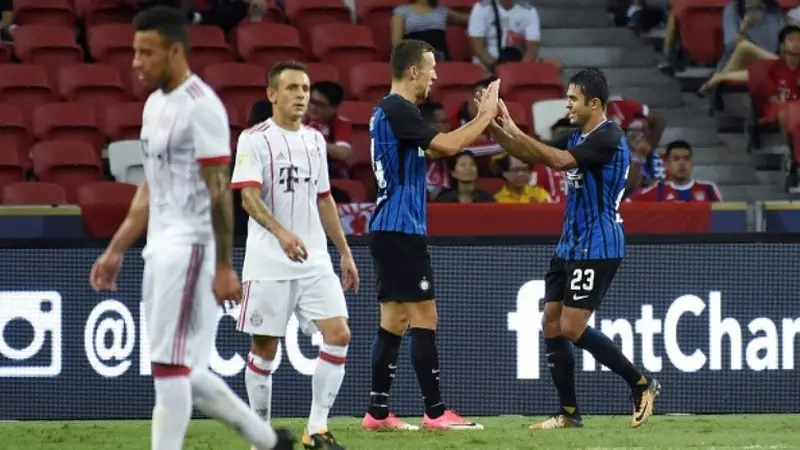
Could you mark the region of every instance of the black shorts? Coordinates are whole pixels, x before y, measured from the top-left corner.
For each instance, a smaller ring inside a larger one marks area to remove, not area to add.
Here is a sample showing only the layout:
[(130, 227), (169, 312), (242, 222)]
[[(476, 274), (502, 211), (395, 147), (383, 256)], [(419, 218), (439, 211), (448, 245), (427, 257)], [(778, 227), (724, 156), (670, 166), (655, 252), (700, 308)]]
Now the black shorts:
[(380, 302), (421, 302), (435, 299), (432, 267), (424, 236), (393, 232), (371, 232), (370, 249), (373, 260), (376, 277), (376, 291)]
[(621, 263), (621, 259), (585, 260), (567, 261), (554, 255), (551, 261), (549, 270), (545, 276), (545, 302), (558, 301), (563, 301), (565, 306), (590, 310), (598, 309)]

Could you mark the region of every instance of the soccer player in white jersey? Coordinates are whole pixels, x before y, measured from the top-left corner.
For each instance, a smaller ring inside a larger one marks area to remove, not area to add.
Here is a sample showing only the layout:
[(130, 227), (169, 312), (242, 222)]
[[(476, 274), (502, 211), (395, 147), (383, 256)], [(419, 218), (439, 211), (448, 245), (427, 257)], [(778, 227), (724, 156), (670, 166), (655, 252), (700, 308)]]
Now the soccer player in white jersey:
[(107, 248), (92, 268), (90, 282), (96, 290), (115, 290), (123, 254), (147, 229), (147, 245), (142, 255), (145, 260), (142, 293), (147, 312), (146, 317), (155, 391), (155, 403), (152, 419), (152, 450), (181, 450), (194, 405), (208, 416), (221, 420), (238, 431), (259, 450), (293, 448), (293, 437), (285, 430), (276, 431), (265, 423), (217, 376), (209, 370), (208, 363), (216, 332), (218, 304), (241, 300), (241, 286), (232, 266), (233, 218), (229, 171), (230, 156), (228, 122), (225, 108), (212, 89), (189, 71), (186, 52), (189, 48), (188, 25), (180, 12), (173, 8), (155, 7), (139, 14), (134, 21), (134, 69), (143, 81), (156, 89), (146, 101), (141, 136), (146, 180), (139, 187), (127, 216)]
[[(319, 329), (323, 337), (312, 382), (312, 405), (307, 427), (302, 440), (304, 447), (311, 449), (342, 449), (328, 430), (328, 414), (340, 389), (345, 373), (344, 365), (350, 338), (344, 292), (351, 288), (357, 291), (359, 282), (357, 271), (339, 219), (337, 208), (331, 196), (325, 138), (317, 131), (301, 124), (309, 102), (310, 81), (304, 66), (296, 62), (282, 62), (273, 67), (269, 75), (268, 97), (273, 106), (273, 117), (245, 131), (239, 137), (236, 162), (232, 178), (233, 188), (242, 190), (243, 207), (250, 215), (243, 273), (244, 296), (238, 321), (238, 329), (252, 335), (251, 353), (248, 359), (245, 379), (250, 405), (266, 422), (270, 420), (271, 396), (271, 373), (280, 337), (285, 335), (289, 319), (294, 312), (303, 333), (310, 334)], [(341, 254), (342, 284), (334, 272), (327, 246), (326, 232)]]

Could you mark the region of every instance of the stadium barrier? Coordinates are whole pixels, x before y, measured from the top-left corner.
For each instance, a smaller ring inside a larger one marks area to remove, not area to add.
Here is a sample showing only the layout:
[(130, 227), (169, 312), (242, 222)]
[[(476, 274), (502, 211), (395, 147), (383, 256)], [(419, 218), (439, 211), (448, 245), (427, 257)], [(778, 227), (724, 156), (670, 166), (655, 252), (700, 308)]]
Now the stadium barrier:
[[(797, 305), (800, 241), (762, 234), (723, 237), (695, 236), (636, 238), (628, 247), (628, 255), (594, 324), (621, 344), (625, 353), (664, 384), (657, 411), (675, 413), (797, 412), (800, 321)], [(142, 262), (135, 248), (126, 257), (117, 293), (93, 293), (88, 284), (88, 270), (101, 249), (98, 243), (86, 242), (0, 242), (0, 368), (0, 419), (84, 419), (149, 418), (153, 393), (140, 294)], [(431, 248), (440, 313), (439, 345), (445, 402), (467, 415), (540, 414), (552, 412), (556, 405), (540, 333), (544, 274), (553, 251), (552, 242), (528, 238), (433, 238)], [(363, 279), (361, 292), (347, 295), (351, 316), (352, 340), (345, 381), (333, 413), (339, 415), (362, 415), (369, 396), (370, 349), (378, 318), (369, 250), (361, 240), (352, 248)], [(274, 376), (274, 412), (276, 416), (306, 416), (310, 400), (310, 380), (320, 336), (303, 336), (292, 319)], [(578, 399), (586, 413), (629, 413), (628, 389), (623, 382), (581, 351), (577, 352)], [(243, 373), (249, 338), (233, 330), (237, 309), (219, 314), (219, 330), (210, 365), (244, 397)], [(392, 394), (392, 408), (400, 414), (422, 415), (421, 399), (404, 345)], [(236, 249), (237, 268), (242, 262), (243, 248)]]

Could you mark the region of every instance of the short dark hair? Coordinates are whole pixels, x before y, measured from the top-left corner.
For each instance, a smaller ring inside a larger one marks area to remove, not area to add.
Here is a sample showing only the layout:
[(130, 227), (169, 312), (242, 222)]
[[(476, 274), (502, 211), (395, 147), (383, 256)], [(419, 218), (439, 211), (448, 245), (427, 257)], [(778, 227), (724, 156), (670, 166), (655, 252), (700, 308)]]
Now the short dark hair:
[(569, 84), (574, 85), (580, 88), (584, 96), (587, 103), (592, 99), (596, 97), (604, 108), (607, 104), (609, 96), (609, 90), (607, 80), (604, 73), (600, 70), (595, 68), (589, 68), (578, 72), (569, 79)]
[(156, 31), (162, 38), (167, 47), (175, 43), (179, 43), (183, 45), (184, 49), (188, 52), (190, 46), (189, 31), (189, 23), (187, 19), (179, 9), (168, 6), (156, 6), (140, 12), (135, 16), (133, 23), (134, 30), (138, 32), (145, 31)]
[(251, 108), (247, 126), (252, 127), (271, 118), (273, 114), (273, 110), (272, 103), (267, 100), (259, 100), (253, 104)]
[(331, 106), (336, 107), (340, 105), (344, 99), (344, 89), (340, 84), (332, 81), (319, 81), (311, 84), (311, 91), (317, 91), (327, 99)]
[(415, 39), (405, 39), (401, 41), (392, 49), (390, 61), (393, 79), (398, 80), (402, 79), (406, 71), (411, 67), (420, 63), (424, 54), (429, 52), (434, 53), (434, 48), (427, 42)]
[[(492, 157), (490, 165), (495, 175), (500, 176), (505, 172), (509, 171), (511, 160), (511, 155), (504, 151), (497, 154)], [(529, 168), (532, 165), (527, 164)], [(525, 163), (524, 161), (521, 162)]]
[(787, 25), (780, 31), (779, 38), (779, 44), (783, 44), (787, 37), (795, 33), (800, 33), (800, 27), (793, 25)]
[(282, 61), (275, 64), (271, 69), (268, 75), (268, 82), (270, 86), (274, 87), (276, 86), (278, 77), (285, 71), (290, 70), (294, 70), (303, 72), (307, 74), (307, 70), (306, 65), (300, 62), (292, 60)]
[(435, 112), (439, 110), (444, 108), (442, 104), (437, 102), (427, 102), (419, 105), (419, 109), (422, 116), (426, 121), (431, 122), (433, 121)]
[(674, 150), (679, 149), (684, 149), (689, 151), (690, 155), (693, 153), (692, 147), (687, 141), (683, 140), (678, 140), (670, 142), (668, 145), (665, 152), (665, 156), (668, 157)]

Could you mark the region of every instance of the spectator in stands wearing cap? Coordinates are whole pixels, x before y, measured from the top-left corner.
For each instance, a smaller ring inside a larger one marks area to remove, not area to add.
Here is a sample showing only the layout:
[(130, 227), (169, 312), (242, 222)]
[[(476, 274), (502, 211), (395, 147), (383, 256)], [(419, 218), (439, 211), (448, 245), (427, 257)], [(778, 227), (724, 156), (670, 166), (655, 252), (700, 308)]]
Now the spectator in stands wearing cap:
[[(468, 31), (475, 63), (482, 65), (491, 73), (497, 64), (513, 61), (535, 61), (539, 59), (540, 40), (541, 34), (539, 17), (536, 8), (526, 3), (514, 0), (481, 0), (474, 5), (469, 17)], [(546, 60), (561, 69), (563, 65), (559, 60)]]
[(330, 178), (347, 178), (347, 160), (351, 151), (352, 126), (350, 121), (338, 114), (338, 108), (344, 99), (344, 89), (340, 84), (330, 81), (322, 81), (312, 84), (311, 88), (309, 106), (303, 121), (304, 124), (318, 130), (326, 138)]
[(437, 60), (450, 60), (446, 37), (446, 29), (448, 25), (463, 25), (467, 23), (469, 16), (460, 12), (452, 10), (440, 4), (438, 0), (412, 0), (407, 4), (398, 6), (394, 10), (391, 22), (391, 41), (393, 47), (403, 39), (416, 39), (424, 41), (434, 47)]
[(475, 184), (479, 176), (479, 171), (476, 159), (474, 155), (467, 151), (463, 151), (453, 157), (453, 168), (451, 174), (453, 188), (443, 190), (435, 199), (436, 202), (465, 203), (493, 202), (494, 200), (491, 194), (476, 188)]
[(697, 181), (692, 178), (693, 165), (692, 158), (692, 147), (687, 141), (674, 141), (668, 145), (665, 154), (667, 165), (668, 177), (666, 181), (663, 180), (637, 193), (632, 197), (632, 201), (700, 201), (717, 202), (722, 200), (722, 196), (714, 182), (708, 181)]
[(532, 168), (520, 160), (505, 153), (494, 156), (492, 163), (496, 173), (500, 174), (505, 180), (503, 187), (494, 196), (495, 201), (499, 203), (550, 203), (552, 200), (546, 189), (537, 185), (530, 184)]

